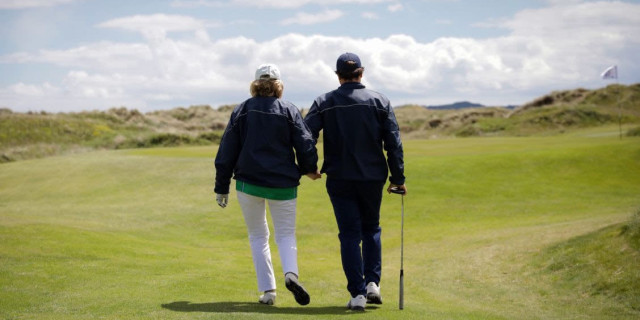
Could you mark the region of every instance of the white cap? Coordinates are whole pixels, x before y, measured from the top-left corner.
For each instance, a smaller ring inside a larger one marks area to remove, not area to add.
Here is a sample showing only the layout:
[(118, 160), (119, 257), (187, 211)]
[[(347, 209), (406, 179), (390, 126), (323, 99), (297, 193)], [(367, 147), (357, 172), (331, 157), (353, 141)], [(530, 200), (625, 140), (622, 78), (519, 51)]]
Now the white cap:
[(275, 64), (261, 64), (257, 69), (255, 73), (255, 80), (264, 79), (272, 79), (276, 80), (280, 79), (280, 72), (278, 68)]

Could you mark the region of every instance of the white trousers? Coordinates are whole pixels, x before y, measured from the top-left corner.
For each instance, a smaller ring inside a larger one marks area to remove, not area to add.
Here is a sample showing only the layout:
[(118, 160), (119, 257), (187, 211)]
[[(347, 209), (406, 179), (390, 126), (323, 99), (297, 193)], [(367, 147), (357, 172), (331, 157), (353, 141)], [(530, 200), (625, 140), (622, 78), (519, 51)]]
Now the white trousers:
[(270, 234), (266, 216), (266, 202), (268, 202), (275, 233), (275, 238), (279, 253), (284, 274), (291, 272), (298, 275), (297, 254), (297, 248), (295, 232), (296, 210), (296, 199), (288, 200), (271, 200), (254, 196), (238, 191), (237, 196), (247, 226), (254, 265), (257, 277), (259, 291), (275, 290), (276, 286), (269, 243)]

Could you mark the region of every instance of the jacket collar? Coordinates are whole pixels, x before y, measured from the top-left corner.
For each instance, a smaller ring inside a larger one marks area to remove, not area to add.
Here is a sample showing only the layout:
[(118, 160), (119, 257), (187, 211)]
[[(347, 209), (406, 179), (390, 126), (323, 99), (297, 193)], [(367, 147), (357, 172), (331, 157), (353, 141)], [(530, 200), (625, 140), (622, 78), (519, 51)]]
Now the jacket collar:
[(342, 88), (351, 90), (356, 89), (364, 89), (365, 87), (362, 83), (358, 82), (347, 82), (343, 84), (339, 87)]

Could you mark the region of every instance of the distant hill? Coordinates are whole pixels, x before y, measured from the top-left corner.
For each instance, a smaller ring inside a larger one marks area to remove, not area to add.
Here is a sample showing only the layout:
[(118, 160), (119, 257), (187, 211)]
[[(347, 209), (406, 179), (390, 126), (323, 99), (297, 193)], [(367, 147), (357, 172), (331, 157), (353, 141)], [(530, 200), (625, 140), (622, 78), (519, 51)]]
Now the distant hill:
[(452, 104), (440, 105), (430, 106), (426, 106), (427, 109), (440, 110), (456, 110), (460, 109), (471, 108), (484, 107), (484, 105), (476, 103), (474, 103), (466, 101), (461, 101), (463, 102), (456, 102)]

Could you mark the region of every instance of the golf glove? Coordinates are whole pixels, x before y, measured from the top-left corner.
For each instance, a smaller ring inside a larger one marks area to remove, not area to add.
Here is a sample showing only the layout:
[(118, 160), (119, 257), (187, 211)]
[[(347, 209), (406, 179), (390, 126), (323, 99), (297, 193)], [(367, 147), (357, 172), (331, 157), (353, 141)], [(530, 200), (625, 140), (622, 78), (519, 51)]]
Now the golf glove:
[(228, 200), (228, 194), (216, 194), (216, 200), (219, 206), (223, 208), (224, 208), (227, 206)]

